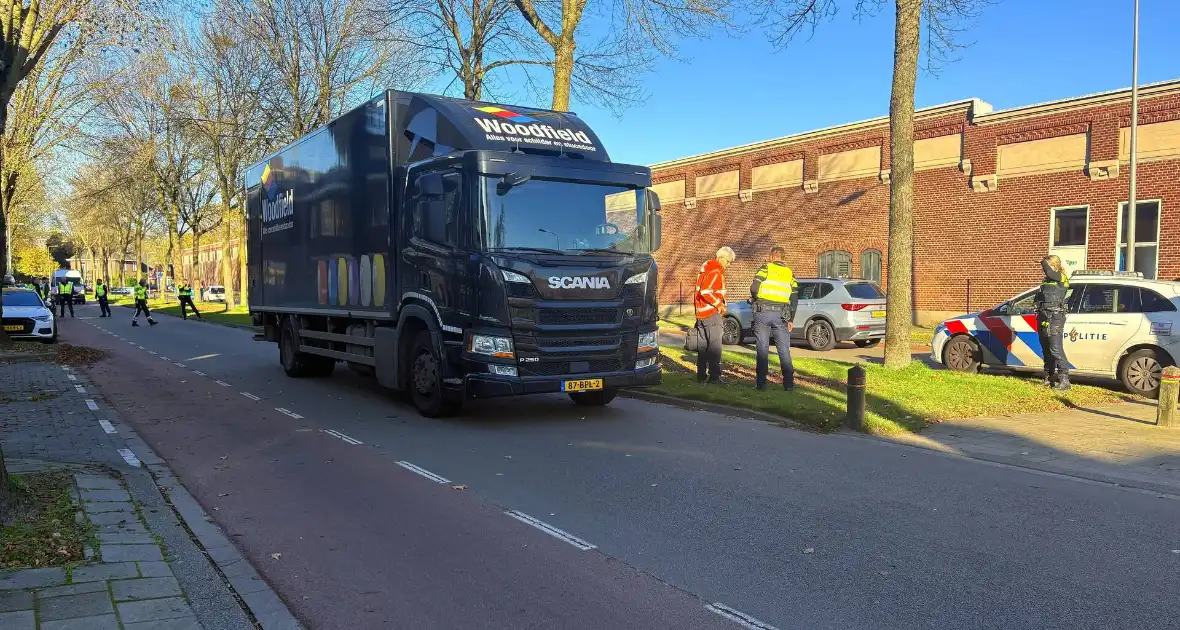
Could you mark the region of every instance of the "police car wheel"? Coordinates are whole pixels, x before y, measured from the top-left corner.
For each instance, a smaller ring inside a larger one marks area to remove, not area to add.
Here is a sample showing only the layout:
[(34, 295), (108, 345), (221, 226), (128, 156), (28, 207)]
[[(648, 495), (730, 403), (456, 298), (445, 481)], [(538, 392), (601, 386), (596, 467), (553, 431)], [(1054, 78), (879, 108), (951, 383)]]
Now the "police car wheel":
[(726, 316), (723, 320), (723, 330), (722, 343), (725, 345), (738, 345), (741, 341), (741, 326), (739, 321), (736, 317)]
[(943, 362), (950, 370), (964, 372), (978, 372), (980, 365), (980, 356), (979, 349), (974, 340), (964, 334), (953, 338), (948, 342), (944, 351)]
[(1157, 397), (1163, 366), (1156, 352), (1150, 349), (1142, 349), (1132, 353), (1125, 358), (1120, 369), (1120, 378), (1127, 390), (1134, 394), (1152, 398)]

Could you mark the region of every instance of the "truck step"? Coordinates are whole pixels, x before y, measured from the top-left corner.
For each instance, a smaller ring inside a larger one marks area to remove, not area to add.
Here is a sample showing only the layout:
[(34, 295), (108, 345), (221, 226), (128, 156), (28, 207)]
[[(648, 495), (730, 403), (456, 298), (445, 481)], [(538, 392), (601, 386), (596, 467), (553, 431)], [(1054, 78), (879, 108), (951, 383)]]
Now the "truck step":
[(266, 341), (265, 336), (265, 335), (261, 333), (257, 333), (253, 335), (253, 340), (256, 341)]

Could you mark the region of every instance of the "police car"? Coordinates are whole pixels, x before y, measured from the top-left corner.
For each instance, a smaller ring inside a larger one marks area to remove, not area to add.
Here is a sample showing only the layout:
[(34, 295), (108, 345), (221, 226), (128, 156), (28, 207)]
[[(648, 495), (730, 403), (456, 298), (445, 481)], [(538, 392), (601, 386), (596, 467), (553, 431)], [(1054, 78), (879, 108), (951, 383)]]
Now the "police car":
[[(1074, 272), (1070, 277), (1063, 345), (1071, 374), (1120, 379), (1129, 392), (1146, 396), (1157, 395), (1163, 366), (1175, 365), (1180, 352), (1180, 282), (1146, 280), (1138, 272), (1085, 271)], [(983, 367), (1009, 369), (1015, 371), (1037, 371), (1043, 369), (1043, 352), (1038, 336), (1034, 302), (1037, 292), (1035, 287), (989, 310), (943, 321), (936, 329), (932, 342), (932, 358), (955, 371), (976, 371)]]

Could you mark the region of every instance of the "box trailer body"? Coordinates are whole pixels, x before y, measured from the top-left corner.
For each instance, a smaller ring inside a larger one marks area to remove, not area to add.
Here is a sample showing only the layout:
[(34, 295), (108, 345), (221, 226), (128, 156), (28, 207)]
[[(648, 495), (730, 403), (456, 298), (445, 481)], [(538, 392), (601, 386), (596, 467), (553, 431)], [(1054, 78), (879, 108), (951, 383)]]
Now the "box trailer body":
[(328, 375), (338, 361), (375, 376), (383, 386), (408, 391), (424, 415), (448, 414), (467, 398), (565, 391), (579, 404), (606, 404), (620, 389), (660, 383), (657, 325), (657, 271), (652, 255), (660, 240), (659, 199), (651, 190), (649, 168), (612, 163), (594, 132), (573, 114), (505, 106), (390, 90), (246, 169), (244, 188), (248, 221), (249, 307), (262, 339), (279, 343), (282, 366), (290, 376)]

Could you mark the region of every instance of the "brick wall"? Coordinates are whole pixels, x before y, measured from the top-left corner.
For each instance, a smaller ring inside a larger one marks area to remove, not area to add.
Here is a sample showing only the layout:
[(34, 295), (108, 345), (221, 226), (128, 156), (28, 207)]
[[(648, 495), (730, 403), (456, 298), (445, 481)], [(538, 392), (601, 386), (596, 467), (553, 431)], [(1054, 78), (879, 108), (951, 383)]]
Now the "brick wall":
[[(1091, 106), (1092, 99), (973, 116), (968, 103), (950, 114), (943, 107), (936, 116), (918, 116), (916, 139), (963, 133), (962, 164), (920, 171), (916, 175), (914, 305), (929, 318), (967, 310), (969, 279), (971, 309), (993, 305), (1039, 282), (1039, 260), (1049, 246), (1052, 207), (1089, 205), (1087, 268), (1111, 268), (1115, 265), (1115, 229), (1118, 205), (1128, 197), (1127, 164), (1122, 165), (1117, 177), (1091, 179), (1090, 168), (998, 178), (998, 185), (984, 193), (972, 187), (972, 179), (996, 175), (998, 146), (1082, 133), (1088, 134), (1088, 165), (1115, 161), (1119, 155), (1119, 129), (1129, 125), (1130, 101), (1106, 98)], [(889, 186), (884, 176), (820, 183), (817, 192), (805, 192), (806, 185), (758, 192), (744, 202), (737, 196), (696, 200), (694, 209), (681, 202), (664, 207), (664, 245), (659, 253), (661, 304), (676, 304), (682, 287), (689, 304), (698, 266), (721, 245), (730, 245), (739, 256), (728, 276), (732, 296), (744, 297), (753, 274), (772, 245), (782, 245), (797, 276), (816, 275), (818, 254), (834, 248), (852, 253), (852, 276), (860, 276), (860, 252), (873, 248), (887, 253)], [(849, 134), (836, 132), (791, 142), (678, 161), (653, 167), (655, 183), (685, 178), (687, 199), (694, 197), (694, 177), (740, 166), (742, 190), (748, 189), (753, 166), (804, 157), (804, 181), (816, 180), (818, 156), (876, 144), (881, 146), (881, 171), (890, 169), (888, 123), (867, 128), (862, 124)], [(1139, 163), (1137, 198), (1162, 200), (1158, 278), (1180, 277), (1180, 159)], [(1180, 119), (1180, 86), (1140, 98), (1140, 125)], [(887, 285), (887, 260), (882, 261), (882, 281)]]

